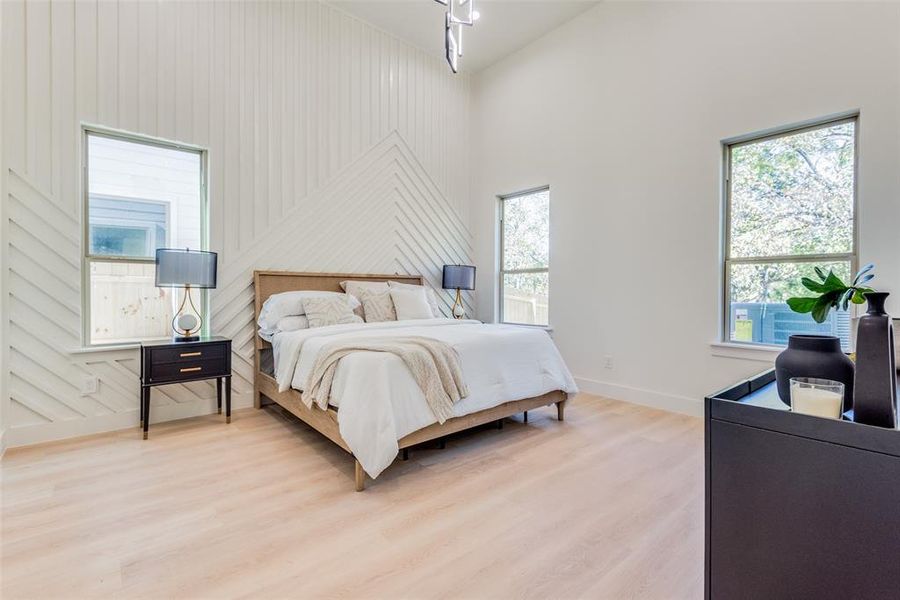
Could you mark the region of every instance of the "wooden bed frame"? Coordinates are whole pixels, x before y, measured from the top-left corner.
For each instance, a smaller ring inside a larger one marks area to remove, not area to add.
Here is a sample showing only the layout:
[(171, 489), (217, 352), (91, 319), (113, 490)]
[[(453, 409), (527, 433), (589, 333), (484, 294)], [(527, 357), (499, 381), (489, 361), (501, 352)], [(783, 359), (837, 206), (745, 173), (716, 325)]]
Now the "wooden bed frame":
[[(262, 354), (272, 346), (256, 334), (255, 347), (254, 407), (260, 408), (269, 401), (276, 403), (315, 429), (343, 449), (352, 455), (351, 451), (339, 433), (336, 409), (329, 406), (327, 410), (315, 408), (309, 409), (301, 402), (301, 393), (293, 389), (279, 393), (275, 378), (261, 368)], [(342, 291), (339, 282), (350, 279), (376, 282), (393, 281), (422, 285), (422, 276), (400, 275), (306, 273), (275, 271), (254, 271), (255, 305), (255, 324), (264, 303), (271, 295), (287, 291), (307, 290)], [(562, 391), (554, 391), (540, 396), (512, 401), (484, 410), (447, 420), (442, 424), (436, 423), (408, 435), (397, 441), (401, 450), (460, 431), (503, 419), (512, 415), (556, 403), (558, 420), (563, 421), (567, 394)], [(355, 460), (355, 482), (357, 492), (365, 489), (365, 473), (360, 463)]]

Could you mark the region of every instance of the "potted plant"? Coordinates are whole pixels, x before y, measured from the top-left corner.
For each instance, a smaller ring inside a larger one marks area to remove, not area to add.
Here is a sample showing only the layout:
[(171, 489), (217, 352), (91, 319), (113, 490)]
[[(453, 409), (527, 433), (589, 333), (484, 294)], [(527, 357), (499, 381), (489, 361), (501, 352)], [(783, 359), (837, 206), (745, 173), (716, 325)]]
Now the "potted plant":
[(815, 273), (821, 279), (820, 283), (809, 277), (803, 277), (800, 282), (805, 288), (818, 295), (810, 297), (792, 297), (787, 300), (787, 304), (794, 312), (803, 313), (810, 313), (817, 323), (823, 323), (827, 318), (831, 308), (840, 308), (846, 311), (851, 303), (856, 304), (862, 304), (867, 301), (864, 295), (876, 291), (863, 285), (875, 278), (872, 272), (874, 265), (869, 263), (856, 274), (851, 285), (846, 285), (831, 269), (827, 274), (819, 267), (815, 267)]
[[(794, 377), (808, 377), (838, 381), (844, 384), (843, 410), (850, 410), (853, 405), (855, 374), (854, 364), (843, 352), (839, 338), (831, 335), (796, 334), (789, 337), (788, 348), (779, 354), (775, 362), (776, 379), (779, 396), (784, 403), (790, 405), (790, 379)], [(794, 312), (809, 313), (818, 324), (826, 321), (832, 309), (847, 309), (851, 303), (858, 304), (865, 302), (864, 294), (871, 290), (864, 285), (872, 279), (872, 265), (866, 265), (854, 278), (849, 286), (831, 270), (826, 273), (821, 267), (815, 267), (816, 279), (805, 277), (801, 279), (801, 285), (815, 295), (789, 298), (786, 303)]]
[(827, 274), (817, 266), (815, 271), (820, 281), (805, 277), (801, 280), (802, 285), (816, 296), (788, 298), (787, 305), (797, 313), (809, 313), (817, 323), (824, 323), (832, 308), (847, 310), (851, 304), (862, 304), (868, 301), (868, 310), (859, 320), (856, 339), (856, 366), (841, 352), (839, 338), (829, 336), (791, 335), (788, 348), (776, 358), (776, 373), (779, 395), (784, 402), (790, 403), (789, 381), (791, 377), (816, 377), (843, 382), (845, 386), (844, 410), (854, 409), (854, 421), (890, 428), (896, 427), (896, 372), (892, 320), (885, 310), (886, 292), (878, 292), (865, 285), (874, 278), (873, 264), (868, 264), (857, 273), (850, 285), (845, 284), (831, 269)]

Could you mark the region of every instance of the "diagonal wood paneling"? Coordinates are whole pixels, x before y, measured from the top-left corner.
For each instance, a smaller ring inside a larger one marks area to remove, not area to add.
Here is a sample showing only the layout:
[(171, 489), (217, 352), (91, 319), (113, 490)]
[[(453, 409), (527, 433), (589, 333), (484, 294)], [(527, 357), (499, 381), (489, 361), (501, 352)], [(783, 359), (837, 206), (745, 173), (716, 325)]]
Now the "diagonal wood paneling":
[[(211, 248), (220, 252), (220, 287), (211, 294), (212, 329), (233, 338), (236, 403), (249, 402), (252, 377), (253, 268), (338, 271), (421, 273), (437, 289), (444, 262), (470, 262), (471, 236), (468, 227), (468, 163), (464, 152), (470, 87), (466, 76), (451, 76), (443, 63), (324, 3), (277, 0), (269, 2), (92, 0), (41, 2), (7, 0), (3, 7), (3, 172), (8, 175), (3, 199), (8, 223), (9, 363), (12, 443), (95, 430), (114, 416), (137, 411), (137, 352), (132, 350), (80, 353), (81, 295), (80, 123), (92, 123), (209, 147), (210, 225)], [(199, 383), (155, 389), (153, 404), (193, 412), (215, 395), (211, 384)], [(87, 397), (78, 393), (81, 379), (88, 374), (101, 378), (100, 391)], [(449, 310), (450, 296), (438, 289), (445, 310)]]

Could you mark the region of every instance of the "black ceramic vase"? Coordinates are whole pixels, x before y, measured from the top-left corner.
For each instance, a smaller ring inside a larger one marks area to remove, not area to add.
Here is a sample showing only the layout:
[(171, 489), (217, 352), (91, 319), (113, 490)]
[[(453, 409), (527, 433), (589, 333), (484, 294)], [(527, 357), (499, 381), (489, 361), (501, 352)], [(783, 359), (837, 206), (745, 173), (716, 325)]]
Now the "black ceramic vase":
[(790, 379), (794, 377), (807, 377), (832, 380), (843, 383), (845, 387), (844, 400), (844, 412), (853, 406), (854, 376), (854, 364), (841, 349), (839, 337), (818, 335), (790, 335), (787, 349), (779, 354), (775, 362), (775, 369), (778, 393), (781, 400), (790, 406)]
[(870, 425), (892, 428), (896, 428), (896, 372), (892, 320), (884, 310), (885, 300), (889, 294), (885, 292), (872, 292), (865, 295), (868, 305), (867, 313), (860, 317), (857, 330), (856, 355), (856, 384), (854, 394), (854, 421)]

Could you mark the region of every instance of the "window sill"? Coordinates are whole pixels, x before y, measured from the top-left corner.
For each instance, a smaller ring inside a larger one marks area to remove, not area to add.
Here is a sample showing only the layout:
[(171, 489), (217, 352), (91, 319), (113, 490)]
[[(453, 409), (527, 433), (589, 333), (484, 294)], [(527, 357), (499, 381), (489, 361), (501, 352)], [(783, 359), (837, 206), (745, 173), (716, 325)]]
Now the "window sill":
[(91, 346), (85, 346), (69, 349), (69, 354), (90, 354), (95, 353), (129, 350), (136, 350), (140, 348), (141, 344), (137, 342), (134, 343)]
[(750, 360), (769, 363), (773, 362), (775, 359), (785, 348), (780, 346), (766, 345), (755, 345), (730, 342), (714, 342), (710, 344), (713, 356)]

